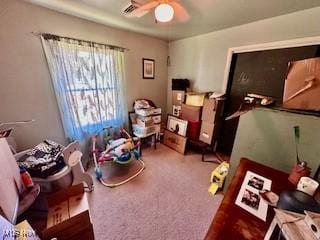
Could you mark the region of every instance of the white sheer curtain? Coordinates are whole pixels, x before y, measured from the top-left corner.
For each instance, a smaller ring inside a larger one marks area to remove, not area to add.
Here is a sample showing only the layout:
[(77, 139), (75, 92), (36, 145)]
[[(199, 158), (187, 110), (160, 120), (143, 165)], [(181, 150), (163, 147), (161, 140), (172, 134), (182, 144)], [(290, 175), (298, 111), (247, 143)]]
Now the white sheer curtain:
[(66, 38), (49, 36), (43, 35), (41, 38), (48, 64), (60, 112), (65, 134), (69, 141), (78, 140), (83, 143), (87, 143), (90, 137), (96, 132), (107, 126), (122, 127), (126, 121), (127, 117), (127, 109), (125, 96), (124, 63), (124, 51), (117, 49), (113, 49), (105, 45)]

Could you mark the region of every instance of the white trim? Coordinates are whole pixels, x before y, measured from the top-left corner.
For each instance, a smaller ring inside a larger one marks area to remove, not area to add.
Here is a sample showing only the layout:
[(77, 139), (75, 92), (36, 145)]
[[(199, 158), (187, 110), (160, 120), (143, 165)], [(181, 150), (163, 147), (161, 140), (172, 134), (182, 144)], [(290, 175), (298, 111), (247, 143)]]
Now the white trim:
[(272, 42), (268, 43), (250, 45), (231, 48), (229, 48), (227, 56), (227, 58), (225, 70), (223, 84), (223, 92), (226, 93), (228, 83), (230, 68), (231, 63), (233, 54), (238, 53), (250, 52), (257, 51), (265, 50), (278, 49), (286, 48), (295, 47), (307, 46), (320, 44), (320, 36), (316, 36), (314, 37), (310, 37), (294, 39), (289, 40)]

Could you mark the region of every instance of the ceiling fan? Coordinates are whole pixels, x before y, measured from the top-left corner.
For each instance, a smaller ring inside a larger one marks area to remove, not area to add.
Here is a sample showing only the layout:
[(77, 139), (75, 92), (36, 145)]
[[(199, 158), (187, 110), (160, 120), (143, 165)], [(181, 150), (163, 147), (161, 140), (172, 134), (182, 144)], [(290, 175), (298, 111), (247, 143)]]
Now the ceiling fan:
[(137, 17), (139, 17), (145, 14), (141, 14), (151, 10), (152, 9), (154, 9), (154, 12), (156, 21), (163, 22), (169, 22), (175, 17), (178, 21), (183, 22), (184, 22), (188, 21), (190, 17), (189, 14), (183, 6), (176, 0), (151, 0), (153, 1), (149, 1), (146, 3), (141, 5), (126, 16), (130, 18)]

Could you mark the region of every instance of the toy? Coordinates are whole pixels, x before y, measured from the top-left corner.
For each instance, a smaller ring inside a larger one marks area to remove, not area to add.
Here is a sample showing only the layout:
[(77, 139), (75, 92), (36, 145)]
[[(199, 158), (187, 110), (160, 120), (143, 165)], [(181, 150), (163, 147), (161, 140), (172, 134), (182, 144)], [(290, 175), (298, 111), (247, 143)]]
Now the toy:
[[(96, 177), (104, 186), (111, 187), (116, 187), (128, 182), (136, 177), (144, 170), (145, 166), (144, 162), (140, 158), (140, 140), (137, 138), (132, 138), (129, 134), (125, 129), (120, 129), (120, 133), (126, 136), (112, 141), (108, 131), (106, 139), (106, 148), (104, 151), (100, 151), (97, 147), (97, 144), (99, 136), (99, 132), (92, 137), (92, 150), (93, 158), (95, 166), (95, 171)], [(139, 170), (135, 173), (124, 180), (119, 182), (113, 183), (108, 183), (104, 180), (103, 175), (101, 168), (106, 162), (112, 162), (116, 164), (124, 165), (129, 163), (133, 161), (133, 160), (137, 160), (139, 162), (140, 166)], [(108, 130), (113, 127), (107, 127), (102, 130)]]
[(208, 190), (208, 192), (209, 192), (214, 195), (220, 187), (221, 188), (222, 188), (224, 181), (228, 173), (229, 169), (229, 163), (225, 162), (222, 162), (217, 168), (212, 171), (210, 180), (211, 184)]

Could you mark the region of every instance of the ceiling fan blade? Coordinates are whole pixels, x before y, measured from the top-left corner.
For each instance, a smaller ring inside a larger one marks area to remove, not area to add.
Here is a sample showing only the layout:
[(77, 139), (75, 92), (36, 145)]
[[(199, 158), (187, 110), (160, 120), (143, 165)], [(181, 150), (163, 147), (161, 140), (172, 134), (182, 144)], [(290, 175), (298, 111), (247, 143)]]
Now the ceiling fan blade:
[(190, 18), (190, 16), (186, 9), (179, 3), (175, 1), (173, 1), (169, 3), (173, 8), (175, 13), (175, 17), (181, 22), (185, 22), (189, 20)]
[(130, 17), (134, 17), (145, 11), (147, 11), (151, 9), (157, 7), (155, 6), (159, 5), (159, 2), (155, 0), (156, 1), (147, 2), (149, 3), (144, 4), (133, 11), (129, 14), (126, 16)]

